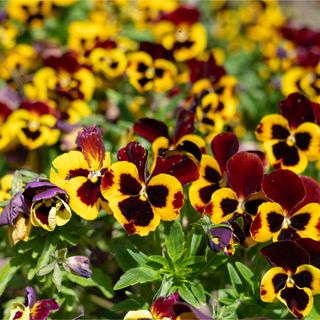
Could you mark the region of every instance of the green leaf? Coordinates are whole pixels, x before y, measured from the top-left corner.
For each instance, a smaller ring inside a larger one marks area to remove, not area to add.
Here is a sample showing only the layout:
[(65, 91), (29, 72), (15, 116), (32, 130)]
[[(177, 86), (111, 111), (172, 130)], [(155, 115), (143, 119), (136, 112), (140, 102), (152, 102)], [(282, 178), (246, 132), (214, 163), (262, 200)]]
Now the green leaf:
[(57, 263), (55, 262), (53, 262), (49, 264), (40, 268), (37, 272), (36, 275), (41, 277), (42, 276), (43, 276), (53, 271)]
[(49, 236), (46, 241), (43, 248), (42, 252), (37, 261), (36, 267), (32, 269), (28, 272), (27, 277), (29, 281), (33, 279), (35, 275), (38, 270), (48, 264), (51, 254), (53, 253), (56, 247), (55, 243), (54, 245), (53, 237)]
[(119, 313), (120, 312), (124, 313), (133, 310), (137, 310), (141, 307), (141, 303), (131, 298), (131, 299), (126, 300), (115, 304), (112, 308), (112, 311)]
[(185, 239), (183, 230), (181, 225), (179, 221), (176, 220), (171, 226), (170, 230), (169, 235), (165, 240), (165, 244), (167, 249), (167, 252), (169, 256), (174, 262), (178, 260), (183, 254), (185, 246)]
[(133, 250), (129, 249), (127, 250), (131, 257), (137, 262), (139, 266), (145, 266), (148, 261), (148, 257), (144, 253), (140, 251), (141, 252), (134, 252)]
[(165, 267), (169, 267), (169, 262), (163, 257), (159, 255), (150, 255), (152, 256), (148, 256), (148, 262), (153, 262), (161, 265)]
[(74, 274), (68, 273), (66, 273), (67, 278), (72, 282), (77, 284), (83, 287), (95, 287), (99, 288), (99, 289), (106, 298), (112, 298), (113, 296), (113, 292), (111, 279), (100, 270), (101, 269), (94, 268), (93, 271), (91, 278), (84, 278)]
[(195, 297), (200, 303), (204, 303), (206, 300), (205, 290), (202, 284), (200, 283), (195, 283), (197, 284), (192, 284), (191, 289), (192, 292)]
[(57, 260), (65, 260), (67, 256), (68, 249), (67, 248), (63, 248), (55, 251), (55, 256)]
[(0, 270), (0, 296), (2, 295), (6, 288), (9, 282), (13, 277), (17, 271), (21, 268), (22, 265), (18, 264), (14, 264), (12, 261), (8, 261)]
[(61, 289), (62, 275), (60, 268), (58, 264), (55, 264), (53, 271), (52, 281), (56, 287), (58, 291), (59, 293)]
[(254, 274), (251, 270), (251, 269), (247, 267), (247, 266), (242, 263), (238, 261), (234, 263), (235, 264), (238, 270), (243, 277), (248, 283), (250, 286), (252, 290), (253, 293), (254, 291), (254, 279), (255, 275)]
[(182, 285), (178, 287), (178, 290), (179, 294), (183, 300), (188, 303), (195, 307), (197, 307), (199, 304), (191, 291), (185, 284), (182, 284)]
[(201, 230), (195, 226), (193, 226), (189, 236), (188, 235), (187, 246), (186, 244), (187, 249), (186, 251), (189, 256), (193, 256), (197, 254), (196, 253), (200, 245), (202, 240), (203, 234)]
[(144, 267), (137, 267), (127, 271), (120, 277), (119, 281), (115, 284), (114, 289), (117, 290), (139, 283), (143, 283), (150, 282), (158, 280), (162, 280), (160, 276), (157, 272), (150, 268)]
[(232, 285), (232, 286), (234, 290), (237, 295), (238, 296), (239, 296), (239, 292), (241, 292), (242, 286), (242, 281), (239, 275), (236, 270), (232, 265), (233, 264), (227, 263), (227, 266), (229, 275)]
[(205, 260), (206, 259), (202, 256), (191, 256), (184, 258), (178, 266), (185, 267), (195, 264), (202, 264)]

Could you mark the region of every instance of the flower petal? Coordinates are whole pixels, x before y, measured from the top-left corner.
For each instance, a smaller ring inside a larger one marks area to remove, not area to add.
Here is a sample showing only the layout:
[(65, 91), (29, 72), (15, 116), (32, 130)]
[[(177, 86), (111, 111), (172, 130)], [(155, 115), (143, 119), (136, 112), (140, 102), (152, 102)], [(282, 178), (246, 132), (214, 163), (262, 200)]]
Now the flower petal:
[(137, 168), (139, 173), (140, 180), (143, 181), (145, 180), (146, 170), (147, 154), (148, 156), (147, 150), (145, 149), (136, 142), (132, 142), (127, 145), (127, 146), (123, 148), (118, 151), (118, 160), (123, 161), (128, 161), (136, 165)]
[(150, 142), (152, 142), (161, 136), (168, 138), (169, 138), (168, 128), (166, 124), (160, 121), (150, 118), (142, 118), (135, 122), (133, 128), (134, 133), (146, 139)]
[(259, 206), (257, 215), (255, 216), (250, 228), (250, 233), (253, 239), (258, 242), (266, 242), (272, 238), (276, 240), (280, 232), (284, 218), (283, 208), (277, 203), (265, 202)]
[(239, 148), (239, 143), (238, 139), (234, 133), (229, 132), (225, 132), (215, 136), (211, 143), (211, 149), (213, 154), (215, 158), (219, 164), (222, 174), (224, 173), (226, 169), (226, 165), (229, 158), (237, 152)]
[(59, 306), (55, 300), (51, 299), (47, 299), (45, 300), (41, 300), (36, 302), (32, 308), (31, 311), (31, 319), (34, 320), (46, 320), (51, 312), (59, 310)]
[(203, 155), (200, 162), (200, 168), (199, 172), (200, 176), (198, 180), (194, 181), (191, 185), (189, 189), (189, 199), (192, 205), (195, 209), (201, 213), (203, 213), (205, 206), (210, 202), (213, 192), (220, 188), (219, 181), (221, 178), (221, 174), (219, 166), (216, 160), (212, 157), (208, 155)]
[(296, 205), (292, 211), (295, 212), (307, 204), (313, 202), (320, 203), (320, 185), (317, 181), (310, 177), (306, 176), (299, 176), (302, 181), (306, 192), (306, 196)]
[(259, 157), (253, 153), (247, 152), (238, 152), (229, 159), (227, 163), (227, 173), (228, 183), (233, 190), (237, 193), (238, 197), (243, 199), (247, 198), (250, 194), (254, 193), (260, 190), (260, 187), (263, 176), (263, 166), (261, 161)]
[(299, 266), (305, 264), (309, 264), (310, 262), (309, 256), (306, 250), (302, 249), (304, 248), (293, 241), (286, 240), (282, 241), (276, 242), (264, 247), (261, 251), (262, 255), (274, 266), (282, 267), (285, 270), (294, 273)]
[(265, 273), (261, 281), (260, 288), (260, 292), (261, 300), (265, 302), (272, 302), (276, 299), (277, 295), (278, 292), (286, 286), (286, 281), (288, 277), (287, 273), (286, 272), (283, 268), (279, 267), (273, 267)]
[(310, 258), (311, 264), (312, 265), (318, 268), (320, 268), (320, 242), (309, 238), (300, 238), (296, 240), (296, 243), (300, 245), (308, 254)]
[(276, 114), (271, 114), (263, 117), (257, 127), (255, 132), (257, 140), (263, 142), (271, 140), (285, 140), (290, 134), (288, 121), (283, 116)]
[(290, 218), (291, 223), (291, 227), (296, 230), (297, 234), (302, 238), (310, 238), (316, 240), (320, 240), (320, 203), (309, 203), (293, 214)]
[(295, 134), (296, 146), (302, 151), (306, 154), (307, 158), (311, 161), (315, 161), (319, 159), (320, 159), (320, 128), (318, 124), (312, 123), (307, 122), (300, 125), (295, 132)]
[(298, 288), (294, 285), (291, 289), (287, 287), (279, 292), (277, 295), (277, 297), (281, 302), (285, 304), (291, 313), (295, 316), (300, 319), (304, 317), (309, 314), (312, 308), (313, 304), (313, 298), (311, 290), (308, 288)]
[(289, 122), (291, 128), (297, 128), (301, 123), (308, 122), (314, 122), (315, 120), (312, 104), (310, 100), (300, 93), (296, 92), (291, 94), (284, 100), (279, 103), (279, 108), (281, 113)]
[(177, 116), (177, 121), (174, 132), (174, 137), (173, 142), (174, 144), (178, 141), (184, 136), (193, 133), (195, 128), (194, 127), (195, 114), (191, 111), (184, 109), (179, 109)]
[(162, 220), (169, 221), (176, 219), (179, 214), (182, 207), (184, 203), (184, 199), (183, 190), (181, 185), (179, 181), (174, 177), (170, 175), (166, 174), (160, 174), (153, 177), (149, 182), (146, 189), (148, 199), (152, 206), (154, 211), (159, 215)]
[(266, 196), (268, 198), (278, 203), (289, 213), (291, 209), (305, 197), (305, 190), (303, 184), (298, 175), (288, 170), (279, 169), (272, 172), (264, 177), (262, 181), (262, 189)]
[(311, 289), (313, 295), (319, 294), (320, 292), (320, 269), (312, 265), (308, 264), (305, 264), (298, 267), (295, 273), (292, 277), (294, 281), (296, 286), (300, 288), (304, 288), (306, 287), (310, 289)]
[(212, 194), (211, 200), (206, 209), (206, 213), (209, 213), (212, 222), (217, 224), (230, 219), (237, 211), (238, 203), (238, 199), (236, 193), (232, 189), (228, 188), (223, 188), (216, 191)]

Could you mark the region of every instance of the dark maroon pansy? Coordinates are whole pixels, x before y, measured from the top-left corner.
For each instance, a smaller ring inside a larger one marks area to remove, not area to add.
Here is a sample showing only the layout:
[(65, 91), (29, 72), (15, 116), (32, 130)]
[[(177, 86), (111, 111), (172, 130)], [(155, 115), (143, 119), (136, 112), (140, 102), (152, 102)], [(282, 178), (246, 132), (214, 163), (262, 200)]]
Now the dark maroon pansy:
[(300, 28), (288, 25), (286, 25), (280, 29), (284, 37), (289, 40), (300, 46), (307, 47), (311, 47), (315, 45), (320, 46), (320, 32), (316, 31), (313, 30), (307, 27), (304, 27)]
[(183, 186), (187, 184), (197, 180), (199, 177), (199, 169), (198, 165), (195, 161), (183, 154), (176, 154), (174, 153), (164, 157), (157, 157), (156, 164), (154, 169), (152, 173), (152, 177), (158, 174), (163, 173), (169, 174), (177, 178)]
[(198, 60), (194, 58), (188, 61), (188, 65), (190, 73), (190, 79), (191, 83), (195, 83), (197, 81), (201, 79), (209, 79), (212, 85), (216, 84), (226, 73), (225, 69), (217, 64), (215, 59), (213, 53), (210, 53), (209, 57), (206, 61)]
[(211, 143), (211, 149), (213, 154), (219, 165), (222, 175), (225, 173), (226, 169), (227, 161), (237, 152), (238, 152), (239, 147), (239, 143), (238, 139), (234, 133), (229, 132), (224, 132), (215, 136)]
[(237, 193), (238, 197), (245, 199), (250, 195), (260, 190), (261, 186), (261, 182), (263, 177), (263, 167), (262, 163), (260, 159), (256, 154), (248, 152), (243, 151), (235, 154), (228, 160), (227, 165), (227, 175), (228, 183), (233, 190)]
[(62, 70), (66, 71), (70, 73), (74, 73), (78, 71), (79, 70), (81, 66), (78, 61), (78, 56), (77, 52), (73, 51), (69, 51), (59, 56), (52, 55), (44, 58), (44, 64), (56, 70)]
[(148, 153), (146, 149), (145, 149), (136, 142), (130, 142), (127, 146), (123, 148), (118, 151), (117, 157), (119, 161), (128, 161), (134, 163), (138, 169), (139, 175), (141, 181), (145, 181), (147, 172), (145, 171), (147, 170), (146, 166)]
[(167, 297), (160, 297), (153, 302), (151, 306), (151, 312), (153, 316), (157, 319), (161, 319), (166, 318), (172, 319), (175, 318), (173, 313), (172, 306), (174, 304), (179, 301), (179, 296), (178, 292), (176, 292)]
[(263, 248), (261, 252), (265, 259), (269, 261), (272, 265), (278, 267), (282, 267), (286, 271), (290, 271), (294, 273), (297, 267), (304, 264), (310, 264), (310, 258), (308, 252), (300, 245), (296, 242), (287, 240), (275, 242)]
[[(305, 122), (316, 122), (315, 112), (317, 108), (316, 104), (313, 103), (307, 98), (303, 95), (299, 93), (292, 93), (284, 100), (279, 103), (279, 108), (280, 112), (289, 122), (290, 128), (297, 128), (301, 124)], [(318, 108), (320, 108), (320, 105), (318, 105)]]
[(0, 124), (5, 121), (10, 114), (11, 114), (13, 110), (5, 103), (0, 101)]
[(262, 189), (264, 193), (268, 199), (278, 203), (289, 213), (298, 203), (304, 199), (305, 195), (305, 189), (302, 181), (298, 175), (289, 170), (278, 169), (265, 176), (262, 181)]
[(31, 311), (31, 319), (34, 320), (46, 320), (51, 312), (59, 310), (60, 307), (56, 301), (52, 299), (43, 299), (45, 300), (40, 300), (35, 303)]
[(169, 21), (176, 25), (180, 24), (185, 23), (190, 25), (195, 23), (199, 20), (200, 16), (200, 12), (199, 11), (196, 7), (186, 6), (181, 6), (179, 7), (173, 11), (167, 13), (163, 12), (160, 16), (160, 20), (164, 20)]

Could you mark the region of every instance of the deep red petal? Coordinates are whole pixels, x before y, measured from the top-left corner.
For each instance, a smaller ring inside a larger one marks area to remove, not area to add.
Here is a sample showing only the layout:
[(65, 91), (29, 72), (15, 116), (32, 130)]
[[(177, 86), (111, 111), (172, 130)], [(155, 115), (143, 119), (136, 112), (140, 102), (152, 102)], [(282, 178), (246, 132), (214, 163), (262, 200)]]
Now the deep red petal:
[(31, 310), (31, 319), (34, 320), (46, 320), (51, 312), (52, 311), (54, 311), (59, 310), (59, 306), (55, 300), (51, 299), (47, 299), (45, 300), (37, 301)]
[(294, 128), (298, 127), (301, 123), (308, 122), (315, 122), (315, 118), (311, 101), (303, 95), (299, 93), (292, 93), (285, 100), (280, 102), (279, 105), (280, 112), (289, 122), (290, 128)]
[(212, 140), (211, 145), (212, 152), (220, 167), (222, 174), (224, 174), (226, 167), (227, 162), (230, 158), (232, 156), (238, 151), (239, 147), (239, 143), (238, 139), (234, 133), (229, 132), (225, 132), (218, 135)]
[(188, 134), (190, 134), (194, 132), (194, 122), (195, 116), (193, 112), (185, 109), (180, 109), (177, 116), (177, 121), (174, 133), (174, 141), (172, 142), (176, 143), (179, 139)]
[(165, 20), (170, 21), (175, 24), (178, 25), (182, 23), (192, 24), (197, 22), (198, 21), (200, 17), (200, 13), (198, 9), (194, 7), (188, 6), (180, 6), (175, 10), (168, 13), (164, 13), (161, 18), (161, 20)]
[(99, 197), (101, 197), (100, 188), (100, 181), (102, 180), (98, 180), (95, 184), (89, 180), (87, 180), (77, 191), (77, 195), (80, 200), (88, 206), (89, 206), (93, 207), (97, 202)]
[(248, 152), (239, 152), (232, 156), (227, 163), (227, 173), (228, 183), (238, 196), (245, 199), (251, 194), (255, 192), (260, 190), (262, 178), (263, 178), (263, 167), (262, 163), (260, 159), (256, 154)]
[(171, 175), (177, 178), (183, 186), (188, 183), (191, 183), (199, 178), (199, 169), (197, 164), (191, 159), (186, 156), (182, 155), (171, 155), (167, 157), (158, 157), (157, 160), (156, 165), (152, 173), (152, 176), (162, 173), (166, 173)]
[(133, 128), (134, 133), (140, 136), (141, 136), (150, 142), (152, 142), (159, 137), (162, 136), (169, 138), (168, 128), (167, 125), (160, 121), (154, 119), (148, 118), (142, 118), (135, 122)]
[(305, 195), (304, 199), (295, 206), (293, 210), (295, 212), (307, 204), (313, 202), (320, 203), (320, 185), (317, 181), (310, 177), (306, 176), (301, 176), (300, 179), (302, 180), (305, 190), (306, 195)]
[(296, 268), (301, 265), (310, 263), (310, 259), (307, 251), (298, 244), (292, 241), (286, 240), (282, 241), (274, 242), (261, 250), (262, 255), (274, 266), (282, 267), (284, 270), (288, 271), (295, 272)]
[(305, 197), (305, 189), (301, 180), (298, 175), (289, 170), (278, 169), (265, 176), (262, 181), (262, 189), (268, 199), (272, 200), (278, 203), (288, 212), (298, 203)]
[(146, 171), (147, 154), (147, 150), (145, 149), (136, 142), (131, 142), (125, 147), (119, 150), (117, 156), (119, 161), (128, 161), (134, 163), (137, 167), (141, 181), (145, 181)]
[(320, 242), (309, 238), (300, 238), (296, 240), (296, 244), (297, 243), (306, 250), (309, 255), (310, 259), (312, 265), (318, 268), (320, 268)]

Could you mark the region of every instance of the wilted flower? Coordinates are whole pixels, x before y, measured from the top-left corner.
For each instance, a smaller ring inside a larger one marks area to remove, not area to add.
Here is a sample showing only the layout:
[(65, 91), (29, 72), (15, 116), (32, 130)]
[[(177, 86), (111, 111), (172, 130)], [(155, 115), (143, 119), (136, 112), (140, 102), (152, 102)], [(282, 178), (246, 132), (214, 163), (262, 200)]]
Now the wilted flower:
[(11, 311), (9, 320), (46, 320), (51, 312), (59, 310), (59, 306), (55, 300), (51, 299), (40, 300), (36, 301), (36, 295), (32, 287), (26, 287), (27, 295), (26, 299), (24, 304), (17, 303), (13, 305), (13, 307)]
[(220, 252), (222, 251), (227, 252), (227, 249), (230, 244), (232, 240), (233, 234), (232, 226), (226, 223), (225, 225), (221, 224), (220, 225), (211, 227), (208, 231), (208, 239), (209, 247), (215, 252)]
[(41, 227), (48, 231), (53, 231), (57, 225), (61, 226), (67, 223), (71, 217), (71, 211), (67, 203), (68, 201), (68, 196), (66, 192), (55, 185), (47, 181), (35, 181), (26, 185), (25, 190), (15, 194), (4, 209), (0, 217), (0, 225), (8, 225), (9, 237), (10, 243), (14, 245), (21, 240), (26, 241), (28, 240), (32, 225), (37, 227)]
[(89, 278), (90, 277), (92, 272), (90, 269), (90, 262), (88, 257), (82, 256), (72, 256), (65, 259), (64, 265), (66, 268), (71, 270), (80, 276), (85, 278)]

